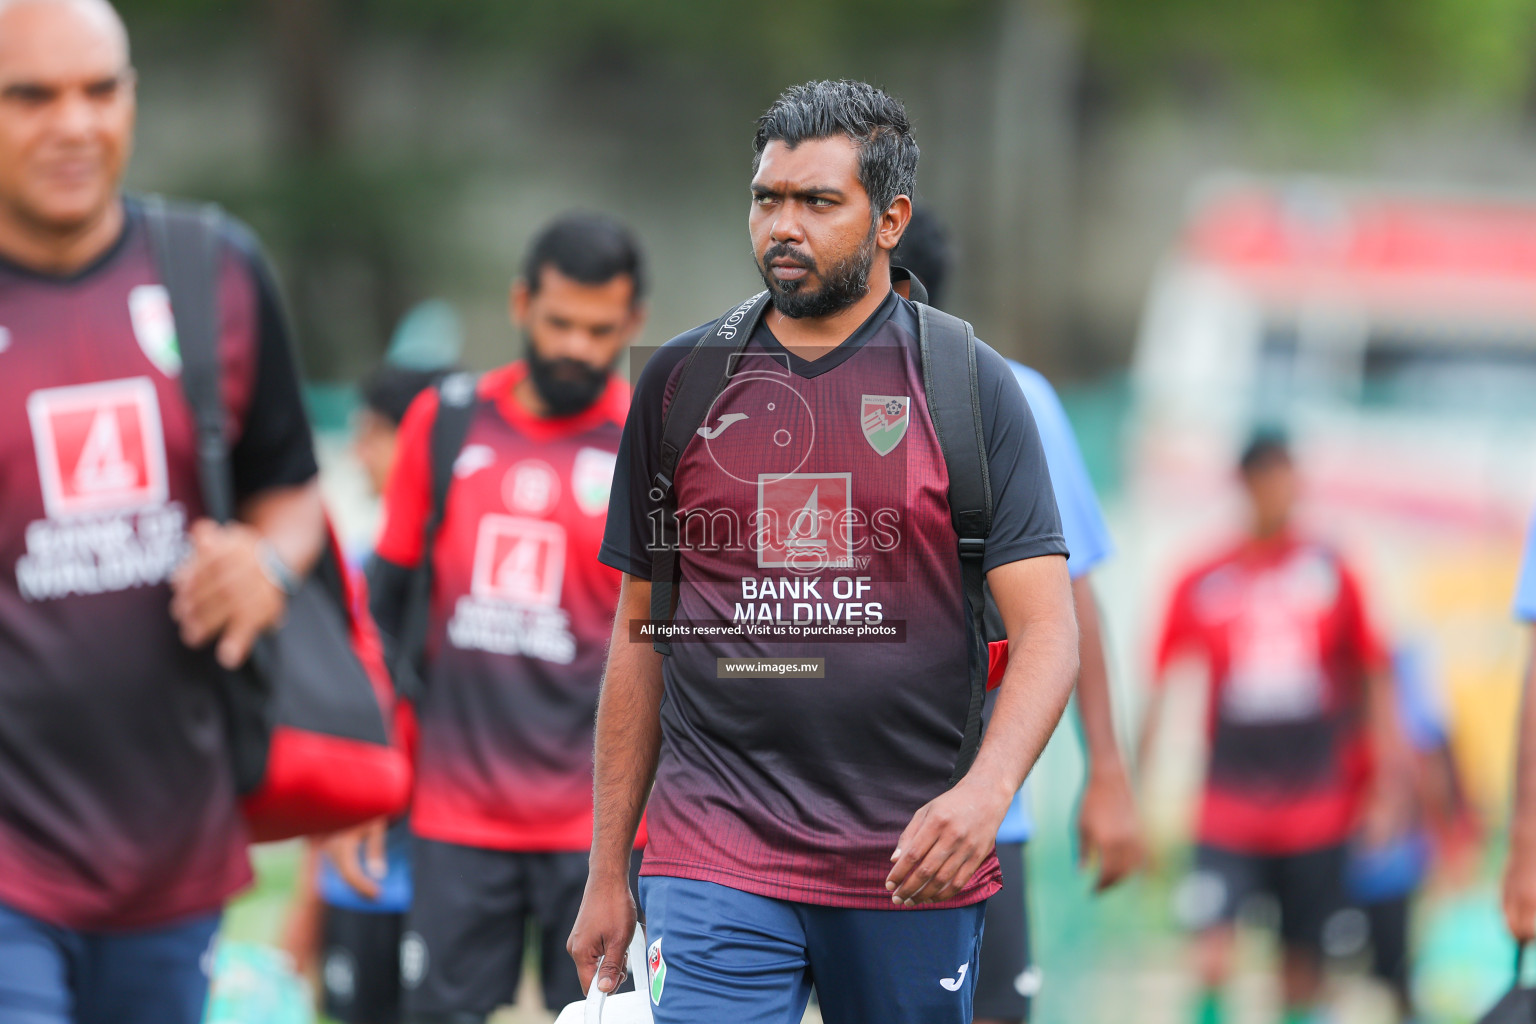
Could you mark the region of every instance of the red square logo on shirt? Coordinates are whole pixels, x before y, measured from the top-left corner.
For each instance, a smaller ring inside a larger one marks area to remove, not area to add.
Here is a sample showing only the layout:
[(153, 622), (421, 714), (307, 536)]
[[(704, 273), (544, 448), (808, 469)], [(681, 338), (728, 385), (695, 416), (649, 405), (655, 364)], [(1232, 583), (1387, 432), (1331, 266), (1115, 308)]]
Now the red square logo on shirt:
[(851, 473), (793, 473), (785, 475), (763, 474), (759, 476), (756, 522), (752, 531), (760, 568), (786, 568), (796, 572), (813, 573), (825, 569), (852, 566), (853, 516), (851, 512)]
[(566, 539), (564, 528), (556, 522), (503, 515), (486, 515), (481, 520), (477, 538), (472, 579), (472, 592), (477, 597), (523, 605), (554, 606), (559, 604), (563, 579)]
[(97, 512), (123, 510), (162, 504), (168, 499), (168, 477), (161, 419), (156, 388), (148, 378), (138, 378), (40, 390), (30, 393), (27, 403), (46, 512), (53, 518)]

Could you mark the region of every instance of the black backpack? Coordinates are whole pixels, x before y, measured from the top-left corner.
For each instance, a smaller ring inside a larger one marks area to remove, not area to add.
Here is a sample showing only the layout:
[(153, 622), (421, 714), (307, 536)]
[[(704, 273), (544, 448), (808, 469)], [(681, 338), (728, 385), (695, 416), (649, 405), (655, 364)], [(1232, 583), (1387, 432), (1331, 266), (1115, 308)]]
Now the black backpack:
[(431, 556), (435, 540), (441, 527), (458, 457), (479, 404), (477, 375), (465, 372), (452, 373), (437, 384), (438, 408), (430, 433), (429, 456), (431, 502), (424, 530), (421, 560), (411, 576), (391, 667), (397, 693), (405, 699), (419, 700), (424, 690), (426, 671), (424, 660), (429, 621), (432, 580)]
[[(949, 477), (949, 500), (969, 617), (967, 641), (970, 702), (962, 742), (951, 784), (963, 777), (973, 762), (981, 741), (988, 669), (986, 610), (988, 604), (982, 560), (994, 513), (977, 377), (976, 339), (969, 323), (918, 301), (919, 347), (926, 402), (943, 454)], [(664, 420), (658, 472), (650, 483), (662, 506), (662, 542), (652, 559), (651, 619), (658, 624), (671, 622), (675, 609), (677, 529), (674, 476), (682, 455), (731, 377), (735, 363), (769, 304), (766, 290), (726, 312), (701, 338), (687, 356)], [(660, 654), (671, 655), (670, 644), (660, 639), (652, 645)]]

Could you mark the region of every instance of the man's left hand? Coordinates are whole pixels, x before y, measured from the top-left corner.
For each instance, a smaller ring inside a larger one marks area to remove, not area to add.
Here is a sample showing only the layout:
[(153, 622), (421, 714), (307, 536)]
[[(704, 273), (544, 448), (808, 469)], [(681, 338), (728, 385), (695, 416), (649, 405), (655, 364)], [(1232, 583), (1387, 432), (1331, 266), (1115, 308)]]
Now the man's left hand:
[(1365, 801), (1361, 817), (1360, 840), (1369, 848), (1381, 848), (1407, 834), (1412, 824), (1416, 809), (1416, 803), (1411, 781), (1403, 771), (1391, 773), (1378, 770), (1378, 776)]
[(1099, 869), (1094, 891), (1103, 892), (1142, 868), (1147, 861), (1147, 853), (1130, 785), (1123, 769), (1090, 773), (1082, 795), (1078, 819), (1080, 863), (1085, 866), (1096, 859)]
[(250, 526), (238, 523), (218, 524), (206, 519), (195, 523), (188, 534), (192, 552), (172, 577), (171, 615), (180, 627), (182, 641), (197, 649), (217, 639), (216, 658), (225, 669), (235, 669), (246, 661), (258, 637), (281, 622), (286, 606), (286, 596), (261, 566), (262, 535)]
[(920, 808), (902, 834), (892, 858), (894, 864), (886, 883), (895, 903), (908, 906), (947, 901), (958, 896), (995, 847), (997, 833), (1013, 794), (971, 780), (969, 775), (951, 789)]

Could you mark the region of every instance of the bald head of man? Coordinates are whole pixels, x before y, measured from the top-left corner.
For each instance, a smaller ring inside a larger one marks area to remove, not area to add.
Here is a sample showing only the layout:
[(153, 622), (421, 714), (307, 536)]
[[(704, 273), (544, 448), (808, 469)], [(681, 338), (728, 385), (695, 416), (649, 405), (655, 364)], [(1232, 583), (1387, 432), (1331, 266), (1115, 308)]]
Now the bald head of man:
[(130, 158), (136, 105), (127, 33), (115, 9), (105, 0), (0, 0), (0, 252), (24, 262), (52, 262), (48, 252), (68, 262), (60, 253), (105, 248), (115, 238), (123, 217), (118, 188)]

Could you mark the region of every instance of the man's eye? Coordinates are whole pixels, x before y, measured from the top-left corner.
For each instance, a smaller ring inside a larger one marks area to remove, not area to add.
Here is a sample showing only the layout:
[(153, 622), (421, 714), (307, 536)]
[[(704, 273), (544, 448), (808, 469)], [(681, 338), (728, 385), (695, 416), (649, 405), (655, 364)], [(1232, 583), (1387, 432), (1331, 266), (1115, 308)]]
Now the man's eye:
[(759, 193), (753, 195), (753, 201), (756, 205), (763, 206), (771, 204), (775, 198), (772, 194)]
[(35, 106), (47, 103), (52, 97), (51, 91), (43, 88), (22, 86), (14, 86), (4, 91), (5, 98), (18, 102), (24, 105)]
[(112, 98), (118, 92), (118, 83), (114, 81), (91, 84), (86, 90), (87, 95), (93, 99), (103, 100)]
[(832, 200), (826, 197), (810, 197), (807, 201), (810, 206), (817, 207), (829, 207), (833, 204)]

